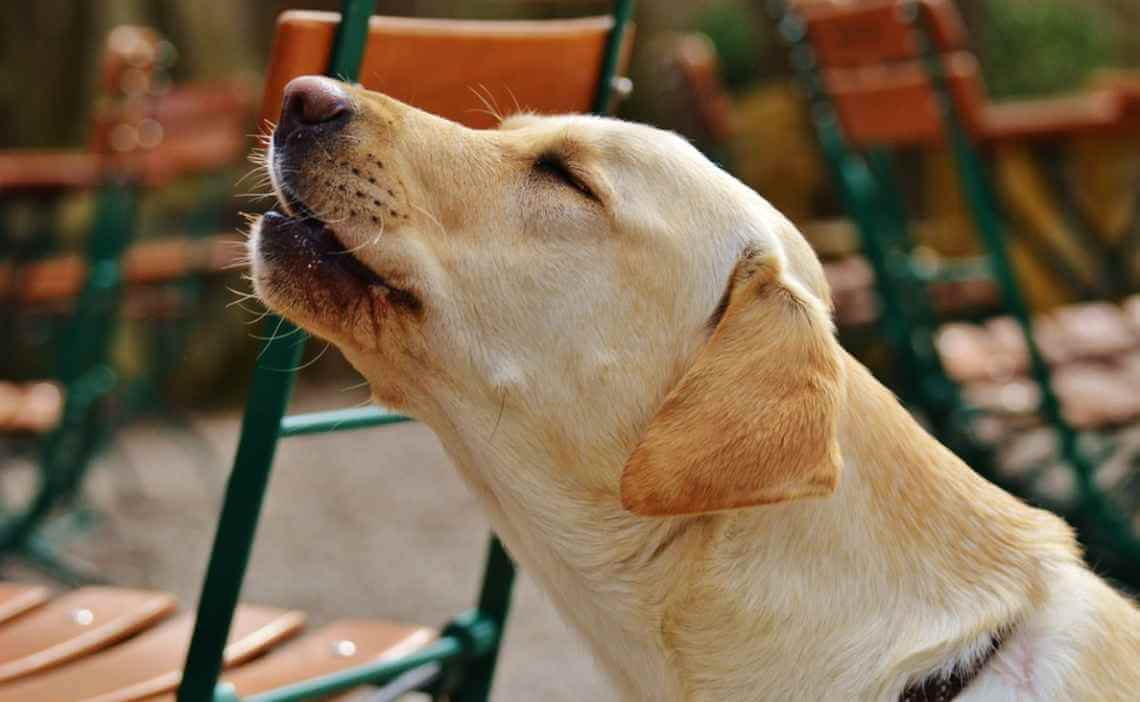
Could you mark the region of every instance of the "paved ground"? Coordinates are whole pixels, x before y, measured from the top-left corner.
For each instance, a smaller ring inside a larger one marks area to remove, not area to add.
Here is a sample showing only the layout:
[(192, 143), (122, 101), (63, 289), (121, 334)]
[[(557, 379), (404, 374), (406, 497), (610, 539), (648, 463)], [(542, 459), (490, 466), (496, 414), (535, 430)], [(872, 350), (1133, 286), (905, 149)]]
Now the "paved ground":
[[(431, 433), (421, 425), (402, 425), (329, 437), (296, 438), (282, 444), (244, 593), (245, 600), (306, 610), (314, 625), (339, 617), (373, 617), (436, 624), (472, 604), (488, 531), (485, 520)], [(138, 424), (125, 432), (118, 452), (107, 457), (91, 479), (90, 490), (106, 521), (71, 548), (117, 584), (165, 589), (176, 593), (188, 607), (197, 597), (225, 477), (238, 435), (237, 410), (195, 417), (195, 437), (157, 424)], [(494, 700), (609, 700), (614, 698), (584, 648), (525, 574), (518, 583)], [(343, 382), (299, 389), (299, 409), (332, 408), (364, 400), (363, 390), (341, 391)]]

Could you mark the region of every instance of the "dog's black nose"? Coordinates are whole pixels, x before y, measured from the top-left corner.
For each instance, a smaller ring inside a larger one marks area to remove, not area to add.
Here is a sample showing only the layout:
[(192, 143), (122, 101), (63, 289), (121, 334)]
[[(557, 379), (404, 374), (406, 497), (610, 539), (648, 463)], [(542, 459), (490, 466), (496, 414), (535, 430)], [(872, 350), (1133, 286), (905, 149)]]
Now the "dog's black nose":
[(309, 132), (316, 134), (329, 132), (346, 125), (352, 115), (352, 103), (347, 93), (339, 83), (330, 79), (316, 76), (304, 76), (291, 80), (285, 88), (281, 119), (275, 132), (275, 139), (280, 145), (291, 137)]

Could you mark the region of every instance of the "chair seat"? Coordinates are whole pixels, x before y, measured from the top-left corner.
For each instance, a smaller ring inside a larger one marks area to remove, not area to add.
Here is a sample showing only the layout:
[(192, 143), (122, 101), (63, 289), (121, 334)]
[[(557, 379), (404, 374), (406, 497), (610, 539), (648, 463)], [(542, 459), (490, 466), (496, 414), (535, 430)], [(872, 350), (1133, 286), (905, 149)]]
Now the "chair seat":
[(8, 623), (0, 632), (0, 683), (66, 663), (107, 647), (152, 625), (172, 613), (175, 608), (175, 599), (163, 593), (104, 587), (85, 587), (60, 596), (53, 601)]
[[(265, 692), (380, 660), (396, 658), (410, 653), (435, 639), (438, 633), (431, 629), (376, 621), (344, 620), (329, 625), (284, 646), (223, 676), (223, 680), (233, 685), (240, 696), (247, 696)], [(148, 698), (145, 702), (175, 702), (174, 692), (164, 695)]]
[(62, 391), (55, 383), (44, 381), (24, 383), (0, 382), (0, 432), (12, 434), (39, 434), (47, 432), (56, 426), (62, 414), (64, 400)]
[(51, 595), (50, 589), (44, 586), (28, 585), (0, 582), (0, 624), (15, 618), (43, 604), (49, 600)]
[[(16, 680), (0, 684), (0, 702), (132, 702), (172, 691), (177, 687), (193, 627), (193, 616), (187, 612), (148, 629), (110, 648)], [(297, 634), (303, 626), (304, 615), (299, 612), (243, 605), (236, 611), (224, 657), (225, 666), (237, 665), (271, 649), (282, 641)], [(7, 629), (21, 620), (17, 619), (11, 624), (0, 628), (0, 650), (7, 648)]]
[[(52, 597), (49, 588), (0, 582), (0, 702), (173, 702), (193, 627), (193, 614), (187, 613), (172, 617), (175, 600), (165, 593), (106, 587), (86, 587)], [(432, 628), (371, 620), (340, 620), (286, 643), (302, 628), (304, 616), (299, 612), (243, 605), (238, 608), (224, 655), (225, 679), (243, 696), (258, 694), (362, 665), (404, 656), (435, 640), (439, 633)]]

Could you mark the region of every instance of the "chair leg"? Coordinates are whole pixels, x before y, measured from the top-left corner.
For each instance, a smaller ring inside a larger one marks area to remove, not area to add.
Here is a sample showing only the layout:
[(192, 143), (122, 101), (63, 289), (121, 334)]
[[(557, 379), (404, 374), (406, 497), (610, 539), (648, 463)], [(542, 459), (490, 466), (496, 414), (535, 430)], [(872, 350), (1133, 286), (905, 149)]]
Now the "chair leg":
[[(269, 341), (255, 371), (246, 406), (238, 449), (229, 480), (199, 603), (195, 628), (187, 658), (184, 679), (178, 693), (178, 702), (199, 702), (210, 699), (220, 673), (221, 662), (220, 653), (224, 648), (249, 559), (279, 437), (278, 432), (292, 393), (295, 373), (305, 346), (300, 343), (275, 343)], [(293, 332), (294, 326), (275, 316), (270, 316), (265, 323), (271, 337)]]
[(485, 702), (489, 697), (509, 609), (515, 574), (515, 566), (497, 537), (492, 537), (489, 546), (477, 612), (491, 622), (496, 628), (494, 644), (490, 651), (468, 662), (461, 673), (462, 677), (450, 697), (454, 702)]
[[(137, 193), (132, 183), (110, 182), (100, 188), (86, 257), (89, 273), (60, 343), (59, 376), (66, 385), (64, 415), (45, 443), (41, 460), (40, 485), (28, 508), (0, 524), (0, 555), (25, 551), (53, 509), (75, 495), (85, 476), (101, 434), (100, 409), (104, 398), (114, 389), (117, 379), (108, 361), (119, 312), (122, 275), (121, 266), (122, 256), (133, 235), (137, 218)], [(45, 565), (52, 559), (40, 558)]]

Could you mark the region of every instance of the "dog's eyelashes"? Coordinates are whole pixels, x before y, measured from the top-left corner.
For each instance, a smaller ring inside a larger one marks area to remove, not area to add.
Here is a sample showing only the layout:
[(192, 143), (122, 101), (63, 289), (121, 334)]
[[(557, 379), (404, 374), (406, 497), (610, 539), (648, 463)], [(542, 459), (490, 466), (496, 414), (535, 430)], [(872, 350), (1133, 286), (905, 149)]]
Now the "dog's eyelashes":
[(555, 153), (544, 153), (537, 158), (534, 163), (534, 168), (536, 172), (556, 179), (590, 199), (597, 201), (598, 197), (589, 186), (585, 184), (581, 178), (577, 176), (562, 157)]

